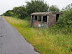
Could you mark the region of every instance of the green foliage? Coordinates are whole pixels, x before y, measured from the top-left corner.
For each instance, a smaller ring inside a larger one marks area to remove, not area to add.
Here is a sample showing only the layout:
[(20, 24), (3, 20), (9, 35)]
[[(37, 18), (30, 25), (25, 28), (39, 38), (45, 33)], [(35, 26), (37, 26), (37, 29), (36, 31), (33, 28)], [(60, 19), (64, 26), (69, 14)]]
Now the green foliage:
[(53, 28), (55, 28), (56, 31), (60, 30), (61, 31), (66, 34), (69, 32), (71, 33), (72, 31), (72, 10), (70, 8), (70, 10), (66, 12), (61, 16), (63, 17), (60, 17), (57, 23)]
[(71, 9), (72, 11), (72, 3), (66, 6), (66, 7), (61, 10), (61, 12), (65, 13), (66, 12), (70, 10)]
[(61, 17), (59, 17), (59, 19), (56, 23), (56, 25), (50, 28), (50, 32), (54, 32), (54, 31), (58, 32), (62, 32), (63, 34), (67, 34), (72, 32), (72, 5), (70, 5), (66, 6), (66, 7), (64, 10), (63, 8), (61, 12), (63, 13)]
[(30, 2), (25, 2), (27, 3), (26, 8), (28, 15), (29, 15), (34, 12), (44, 12), (48, 11), (49, 6), (45, 3), (42, 1), (37, 0), (33, 0)]
[(72, 51), (72, 47), (70, 47), (71, 52)]
[(6, 16), (14, 16), (13, 10), (7, 10), (9, 11), (5, 11), (7, 12), (2, 15)]
[(29, 21), (31, 20), (30, 16), (26, 17), (23, 19)]
[(13, 9), (14, 13), (14, 14), (18, 16), (18, 18), (24, 19), (27, 15), (26, 8), (23, 6), (19, 6), (21, 7), (16, 7)]
[[(68, 32), (69, 34), (65, 34), (63, 32), (59, 31), (58, 33), (57, 31), (53, 31), (54, 29), (52, 29), (52, 32), (49, 31), (50, 28), (47, 30), (47, 29), (35, 29), (35, 28), (30, 27), (30, 21), (28, 21), (24, 19), (23, 21), (22, 19), (16, 19), (16, 18), (12, 18), (12, 17), (4, 17), (10, 24), (13, 25), (21, 34), (27, 41), (30, 42), (40, 54), (72, 54), (72, 33), (70, 33)], [(56, 34), (55, 32), (57, 32)], [(27, 18), (26, 19), (27, 19)], [(72, 28), (71, 28), (72, 29)], [(64, 29), (65, 30), (65, 29)], [(61, 32), (61, 33), (60, 33)]]
[(49, 7), (49, 11), (54, 11), (59, 12), (59, 8), (57, 6), (53, 5)]
[(72, 25), (72, 10), (70, 8), (70, 10), (64, 13), (63, 16), (59, 19), (58, 24), (62, 24), (62, 26), (69, 25), (67, 26)]

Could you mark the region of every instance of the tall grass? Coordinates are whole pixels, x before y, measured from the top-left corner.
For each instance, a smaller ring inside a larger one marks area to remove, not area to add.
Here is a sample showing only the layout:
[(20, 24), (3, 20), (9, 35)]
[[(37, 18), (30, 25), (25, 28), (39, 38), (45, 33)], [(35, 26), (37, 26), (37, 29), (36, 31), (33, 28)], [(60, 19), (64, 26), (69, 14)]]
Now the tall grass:
[[(35, 48), (36, 50), (42, 54), (72, 54), (72, 34), (63, 34), (61, 31), (57, 32), (52, 29), (38, 29), (30, 27), (30, 21), (24, 20), (19, 19), (10, 17), (3, 17), (12, 25), (22, 34), (25, 39), (26, 37), (26, 40), (32, 44)], [(50, 30), (51, 30), (51, 31), (50, 32)], [(52, 30), (53, 30), (53, 31), (52, 32)]]

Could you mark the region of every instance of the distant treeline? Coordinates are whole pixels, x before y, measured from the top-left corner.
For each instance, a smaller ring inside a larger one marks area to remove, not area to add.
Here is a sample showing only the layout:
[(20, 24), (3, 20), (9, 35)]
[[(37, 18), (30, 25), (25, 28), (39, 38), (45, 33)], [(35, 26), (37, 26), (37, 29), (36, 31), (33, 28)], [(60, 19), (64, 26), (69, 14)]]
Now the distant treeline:
[(54, 5), (50, 6), (43, 2), (44, 1), (33, 0), (30, 2), (26, 2), (27, 4), (25, 7), (24, 5), (19, 7), (14, 7), (13, 10), (9, 10), (4, 13), (3, 15), (6, 16), (19, 17), (17, 18), (24, 19), (26, 17), (31, 15), (31, 13), (36, 12), (42, 12), (53, 11), (57, 11), (58, 13), (59, 9), (56, 5)]

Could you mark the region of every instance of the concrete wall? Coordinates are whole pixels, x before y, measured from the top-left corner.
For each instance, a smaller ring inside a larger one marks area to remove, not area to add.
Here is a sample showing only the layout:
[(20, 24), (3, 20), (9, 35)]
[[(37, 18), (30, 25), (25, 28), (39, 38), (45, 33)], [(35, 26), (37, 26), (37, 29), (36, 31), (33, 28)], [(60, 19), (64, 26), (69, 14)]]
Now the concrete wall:
[(42, 27), (48, 28), (46, 27), (48, 27), (47, 22), (41, 23), (41, 21), (38, 21), (34, 20), (34, 22), (33, 26), (37, 28)]
[[(37, 28), (38, 27), (45, 27), (45, 28), (54, 26), (56, 23), (56, 14), (52, 14), (46, 17), (48, 17), (47, 20), (49, 21), (41, 23), (42, 21), (35, 20), (33, 19), (33, 23), (31, 23), (33, 26)], [(34, 18), (36, 16), (32, 17)]]
[(56, 14), (53, 14), (49, 16), (49, 21), (48, 19), (49, 23), (48, 21), (48, 27), (51, 27), (55, 25), (56, 23)]

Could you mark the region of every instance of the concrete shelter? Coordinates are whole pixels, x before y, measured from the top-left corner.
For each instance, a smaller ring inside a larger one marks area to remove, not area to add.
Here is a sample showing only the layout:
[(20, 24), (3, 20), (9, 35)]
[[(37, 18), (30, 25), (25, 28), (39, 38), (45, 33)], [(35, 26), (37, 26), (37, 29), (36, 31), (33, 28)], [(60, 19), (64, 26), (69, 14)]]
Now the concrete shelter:
[(45, 28), (50, 27), (51, 27), (55, 25), (57, 20), (59, 19), (59, 15), (62, 13), (59, 12), (34, 12), (36, 13), (32, 13), (31, 16), (31, 28), (32, 26), (37, 27), (47, 27)]

